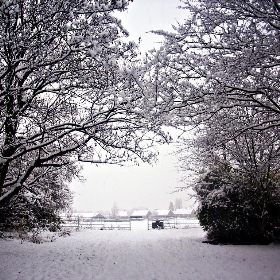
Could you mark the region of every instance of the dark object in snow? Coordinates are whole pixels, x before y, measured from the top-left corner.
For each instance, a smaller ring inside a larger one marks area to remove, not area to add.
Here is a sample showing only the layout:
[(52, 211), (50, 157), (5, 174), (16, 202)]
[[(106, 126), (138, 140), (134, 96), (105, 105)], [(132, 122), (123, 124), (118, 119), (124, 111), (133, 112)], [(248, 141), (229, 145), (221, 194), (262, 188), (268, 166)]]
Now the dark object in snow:
[(152, 222), (152, 228), (155, 229), (164, 229), (164, 225), (163, 221), (162, 221), (156, 220), (158, 221)]

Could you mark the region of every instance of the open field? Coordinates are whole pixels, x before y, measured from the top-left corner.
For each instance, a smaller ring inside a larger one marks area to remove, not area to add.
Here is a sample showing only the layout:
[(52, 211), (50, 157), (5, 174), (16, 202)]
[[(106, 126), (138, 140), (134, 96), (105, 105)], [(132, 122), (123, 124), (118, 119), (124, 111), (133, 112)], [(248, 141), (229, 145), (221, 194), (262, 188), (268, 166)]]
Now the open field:
[(280, 246), (275, 244), (264, 246), (234, 246), (230, 245), (224, 246), (202, 243), (205, 235), (201, 228), (191, 228), (187, 229), (149, 230), (96, 230), (84, 229), (78, 232), (73, 232), (71, 236), (61, 237), (52, 242), (46, 242), (42, 244), (35, 244), (18, 240), (0, 240), (0, 280), (23, 280), (58, 279), (80, 280), (85, 279), (128, 280), (161, 280), (165, 279), (184, 280), (207, 279), (262, 280), (266, 279), (273, 280), (280, 280)]

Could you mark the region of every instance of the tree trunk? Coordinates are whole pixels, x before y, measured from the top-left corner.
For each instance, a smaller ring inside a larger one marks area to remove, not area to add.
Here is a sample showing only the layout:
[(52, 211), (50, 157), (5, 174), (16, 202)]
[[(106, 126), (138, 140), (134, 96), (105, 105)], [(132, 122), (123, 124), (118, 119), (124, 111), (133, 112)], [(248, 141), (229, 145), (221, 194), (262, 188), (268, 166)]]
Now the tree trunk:
[(1, 196), (3, 191), (3, 187), (5, 180), (8, 170), (8, 164), (1, 164), (0, 167), (0, 198)]

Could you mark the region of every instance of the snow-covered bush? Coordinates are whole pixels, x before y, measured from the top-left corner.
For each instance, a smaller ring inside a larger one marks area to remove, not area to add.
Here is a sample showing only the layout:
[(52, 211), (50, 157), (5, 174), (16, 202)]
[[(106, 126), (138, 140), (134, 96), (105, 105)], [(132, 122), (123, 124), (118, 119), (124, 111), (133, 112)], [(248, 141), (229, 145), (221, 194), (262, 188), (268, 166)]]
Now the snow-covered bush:
[(59, 216), (59, 212), (67, 209), (70, 207), (72, 200), (72, 193), (67, 184), (67, 176), (63, 176), (64, 171), (62, 169), (58, 170), (54, 169), (43, 176), (41, 173), (40, 176), (37, 180), (36, 184), (29, 186), (22, 190), (15, 196), (2, 208), (0, 208), (0, 223), (4, 225), (4, 229), (9, 229), (29, 232), (35, 229), (42, 229), (51, 231), (55, 231), (59, 230), (61, 221)]
[(246, 244), (267, 243), (279, 240), (280, 236), (279, 232), (280, 214), (280, 205), (279, 176), (271, 176), (267, 178), (269, 187), (264, 189), (265, 182), (261, 182), (257, 183), (252, 176), (245, 176), (230, 167), (226, 162), (225, 164), (218, 164), (210, 168), (210, 171), (204, 173), (194, 188), (197, 194), (200, 204), (198, 211), (198, 218), (202, 227), (207, 231), (207, 235), (209, 240), (220, 243)]
[(56, 209), (50, 208), (42, 201), (42, 205), (39, 200), (32, 202), (34, 203), (28, 201), (23, 193), (18, 199), (12, 199), (10, 206), (7, 207), (1, 211), (1, 215), (6, 228), (16, 230), (24, 228), (27, 232), (37, 227), (44, 229), (48, 229), (52, 231), (55, 231), (59, 229), (60, 219), (55, 210)]

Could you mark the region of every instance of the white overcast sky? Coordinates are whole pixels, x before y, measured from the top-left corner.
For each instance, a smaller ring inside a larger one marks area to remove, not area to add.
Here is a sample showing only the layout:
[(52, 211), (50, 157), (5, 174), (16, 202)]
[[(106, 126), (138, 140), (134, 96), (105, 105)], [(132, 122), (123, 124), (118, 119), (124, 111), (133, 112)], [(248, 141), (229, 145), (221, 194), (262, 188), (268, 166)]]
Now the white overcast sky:
[[(180, 179), (182, 175), (178, 173), (176, 165), (178, 165), (177, 158), (171, 155), (173, 148), (167, 145), (158, 148), (160, 153), (158, 163), (153, 166), (141, 163), (140, 166), (126, 167), (107, 165), (101, 165), (85, 164), (82, 174), (86, 180), (85, 184), (75, 181), (71, 183), (71, 188), (75, 193), (73, 208), (79, 212), (86, 211), (110, 211), (115, 202), (119, 209), (129, 210), (135, 207), (146, 207), (151, 210), (158, 209), (167, 209), (170, 202), (174, 203), (176, 198), (182, 198), (184, 207), (192, 205), (188, 201), (188, 195), (183, 192), (170, 194), (176, 189), (184, 186)], [(124, 27), (129, 31), (131, 40), (138, 41), (139, 36), (141, 39), (140, 48), (143, 53), (158, 45), (161, 37), (147, 32), (151, 30), (172, 30), (172, 24), (176, 24), (177, 21), (181, 22), (185, 17), (185, 11), (176, 8), (180, 5), (180, 0), (134, 0), (126, 11), (120, 15)]]

